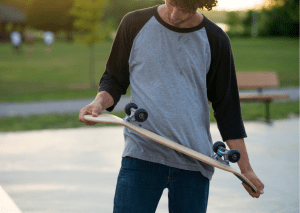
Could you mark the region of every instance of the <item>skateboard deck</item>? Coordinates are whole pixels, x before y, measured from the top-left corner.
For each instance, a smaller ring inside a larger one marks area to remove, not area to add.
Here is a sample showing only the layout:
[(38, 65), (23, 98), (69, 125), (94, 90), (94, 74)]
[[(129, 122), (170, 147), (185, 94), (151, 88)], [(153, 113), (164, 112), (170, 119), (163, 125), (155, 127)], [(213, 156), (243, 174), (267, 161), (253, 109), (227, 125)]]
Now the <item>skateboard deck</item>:
[(182, 153), (200, 161), (215, 167), (234, 174), (237, 177), (244, 183), (250, 187), (254, 192), (257, 192), (257, 188), (243, 175), (229, 165), (220, 162), (216, 160), (211, 157), (204, 155), (198, 152), (179, 144), (172, 141), (157, 134), (145, 129), (134, 125), (129, 122), (123, 120), (123, 119), (111, 114), (101, 114), (97, 117), (93, 117), (92, 115), (85, 115), (84, 118), (85, 120), (102, 123), (121, 125), (126, 127), (134, 131), (143, 136), (163, 145)]

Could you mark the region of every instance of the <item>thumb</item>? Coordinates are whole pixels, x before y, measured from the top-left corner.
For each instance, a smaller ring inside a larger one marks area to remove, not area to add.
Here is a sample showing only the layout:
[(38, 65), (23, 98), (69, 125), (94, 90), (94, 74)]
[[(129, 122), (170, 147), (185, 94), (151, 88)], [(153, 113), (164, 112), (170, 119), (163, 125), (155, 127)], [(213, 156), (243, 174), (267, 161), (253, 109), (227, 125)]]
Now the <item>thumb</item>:
[(93, 117), (97, 117), (100, 113), (101, 115), (101, 110), (100, 110), (96, 108), (95, 107), (92, 111), (92, 115)]

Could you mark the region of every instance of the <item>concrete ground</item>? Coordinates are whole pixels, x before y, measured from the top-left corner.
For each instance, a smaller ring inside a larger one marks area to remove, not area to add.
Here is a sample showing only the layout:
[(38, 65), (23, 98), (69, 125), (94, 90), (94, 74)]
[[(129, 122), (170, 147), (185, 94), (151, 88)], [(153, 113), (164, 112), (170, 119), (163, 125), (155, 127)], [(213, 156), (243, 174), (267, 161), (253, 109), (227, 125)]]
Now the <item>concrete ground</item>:
[[(7, 193), (14, 201), (23, 213), (112, 213), (115, 188), (124, 144), (123, 139), (123, 127), (88, 128), (54, 130), (34, 131), (11, 133), (0, 133), (0, 184)], [(257, 122), (245, 122), (248, 137), (246, 141), (251, 163), (256, 173), (265, 185), (265, 194), (258, 199), (250, 197), (242, 186), (240, 181), (232, 174), (217, 169), (211, 182), (208, 213), (230, 212), (235, 213), (299, 213), (299, 118), (276, 121), (272, 126)], [(9, 211), (8, 207), (13, 205), (9, 199), (5, 199), (5, 192), (1, 192), (0, 186), (0, 212), (19, 212), (17, 211)], [(167, 190), (165, 190), (158, 206), (156, 213), (168, 213), (168, 205)], [(216, 124), (212, 124), (211, 129), (213, 141), (221, 140)], [(237, 168), (237, 164), (232, 166)]]

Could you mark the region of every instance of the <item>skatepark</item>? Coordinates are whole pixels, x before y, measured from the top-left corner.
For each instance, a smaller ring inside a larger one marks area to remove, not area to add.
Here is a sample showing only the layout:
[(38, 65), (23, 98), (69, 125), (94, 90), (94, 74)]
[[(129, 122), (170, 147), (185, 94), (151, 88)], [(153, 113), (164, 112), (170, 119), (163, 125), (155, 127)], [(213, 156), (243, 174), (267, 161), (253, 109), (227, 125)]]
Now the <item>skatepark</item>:
[[(105, 70), (112, 44), (122, 17), (127, 13), (138, 8), (146, 8), (158, 1), (134, 1), (129, 4), (123, 1), (108, 1), (107, 12), (99, 8), (99, 1), (92, 7), (90, 1), (73, 1), (69, 3), (62, 1), (54, 1), (50, 2), (38, 1), (5, 0), (0, 2), (0, 34), (0, 65), (1, 71), (0, 120), (0, 213), (112, 213), (115, 190), (124, 147), (123, 127), (119, 126), (90, 127), (79, 124), (77, 116), (80, 109), (93, 101), (97, 90), (99, 81)], [(250, 197), (238, 178), (228, 172), (217, 169), (211, 181), (207, 213), (299, 213), (299, 62), (299, 42), (297, 12), (298, 1), (266, 1), (262, 3), (250, 1), (231, 2), (224, 0), (212, 11), (203, 11), (203, 14), (228, 34), (234, 57), (237, 74), (248, 73), (248, 77), (238, 81), (243, 106), (247, 106), (244, 111), (250, 115), (244, 123), (248, 137), (245, 140), (252, 168), (265, 186), (263, 195), (258, 199)], [(212, 39), (206, 40), (212, 35), (203, 23), (201, 27), (202, 39), (205, 43), (207, 62), (207, 66), (209, 61), (207, 54), (210, 47), (219, 46)], [(156, 213), (168, 213), (168, 190), (164, 189)], [(279, 81), (272, 86), (268, 83), (269, 78), (258, 78), (256, 73), (275, 73)], [(279, 103), (272, 103), (270, 112), (269, 97), (278, 95), (283, 92), (289, 95), (289, 99), (276, 100), (273, 102), (286, 102), (284, 107)], [(210, 126), (213, 142), (222, 140), (217, 125), (214, 121)], [(114, 111), (124, 110), (124, 105), (130, 102), (129, 96), (125, 96), (119, 102)], [(80, 23), (89, 22), (82, 27), (97, 27), (82, 34), (76, 18)], [(251, 106), (254, 99), (264, 103), (259, 109)], [(93, 9), (93, 14), (102, 15), (108, 23), (102, 23), (102, 18), (95, 19), (90, 13)], [(72, 14), (70, 9), (76, 10), (80, 2), (82, 14)], [(148, 60), (165, 60), (153, 54), (155, 58), (139, 57)], [(259, 87), (249, 86), (249, 82), (256, 83), (263, 82)], [(183, 54), (178, 62), (188, 59), (189, 54)], [(180, 36), (174, 46), (181, 50)], [(70, 118), (64, 122), (59, 119), (65, 115)], [(121, 57), (116, 57), (116, 64), (122, 63)], [(237, 164), (230, 163), (232, 167), (239, 171)], [(226, 60), (214, 61), (215, 57), (211, 57), (213, 64)], [(240, 85), (246, 78), (248, 86)], [(91, 39), (100, 36), (106, 40)], [(196, 18), (189, 21), (193, 26)], [(266, 123), (270, 117), (273, 124)], [(144, 44), (153, 47), (145, 40)], [(93, 40), (92, 45), (85, 42)], [(88, 40), (80, 35), (87, 35)], [(177, 57), (181, 56), (172, 51)], [(62, 122), (66, 126), (59, 126)]]
[[(31, 131), (11, 133), (0, 133), (0, 154), (1, 158), (0, 169), (0, 195), (1, 199), (0, 206), (0, 212), (47, 213), (60, 212), (64, 213), (95, 212), (112, 212), (115, 187), (121, 163), (121, 157), (124, 146), (123, 133), (123, 127), (113, 127), (86, 128), (70, 129)], [(283, 120), (275, 120), (271, 126), (261, 122), (244, 122), (248, 136), (246, 143), (252, 167), (265, 186), (264, 194), (258, 199), (250, 197), (236, 177), (230, 173), (217, 169), (210, 185), (210, 193), (207, 213), (230, 212), (238, 213), (242, 212), (257, 213), (282, 212), (294, 213), (299, 212), (299, 117)], [(168, 198), (166, 189), (161, 198), (156, 213), (162, 213), (168, 212)], [(211, 130), (213, 141), (217, 141), (221, 139), (216, 123), (211, 123)], [(238, 170), (237, 165), (231, 165)]]

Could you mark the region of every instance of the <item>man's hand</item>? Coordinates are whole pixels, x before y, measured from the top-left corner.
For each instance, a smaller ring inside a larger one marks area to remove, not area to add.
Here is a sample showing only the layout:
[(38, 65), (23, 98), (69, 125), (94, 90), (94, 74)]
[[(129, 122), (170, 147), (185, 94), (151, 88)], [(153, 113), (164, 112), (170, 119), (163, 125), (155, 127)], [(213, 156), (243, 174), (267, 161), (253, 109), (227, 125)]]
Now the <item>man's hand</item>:
[(258, 191), (257, 193), (254, 193), (250, 187), (243, 183), (243, 185), (248, 192), (251, 196), (257, 198), (262, 194), (263, 194), (264, 185), (258, 178), (254, 172), (250, 164), (248, 155), (245, 144), (244, 139), (230, 139), (232, 140), (227, 140), (226, 142), (230, 149), (235, 149), (239, 151), (241, 155), (241, 159), (237, 162), (242, 174), (251, 182), (255, 185)]
[(114, 101), (111, 95), (108, 93), (104, 91), (103, 91), (99, 93), (98, 94), (94, 101), (90, 104), (86, 106), (79, 111), (79, 122), (85, 123), (87, 125), (92, 126), (96, 124), (98, 123), (96, 122), (88, 121), (84, 119), (84, 115), (91, 115), (94, 117), (96, 117), (102, 113), (102, 111), (106, 109), (114, 104)]
[(264, 184), (261, 182), (253, 171), (250, 172), (243, 173), (243, 175), (251, 182), (255, 185), (258, 191), (255, 193), (253, 192), (251, 188), (244, 183), (242, 183), (244, 187), (251, 196), (255, 198), (259, 198), (261, 194), (264, 194)]
[(91, 116), (96, 117), (101, 114), (103, 110), (101, 105), (94, 101), (90, 104), (86, 106), (79, 111), (79, 122), (85, 123), (85, 124), (89, 126), (93, 126), (94, 125), (98, 123), (96, 122), (88, 121), (84, 119), (84, 115), (93, 115)]

